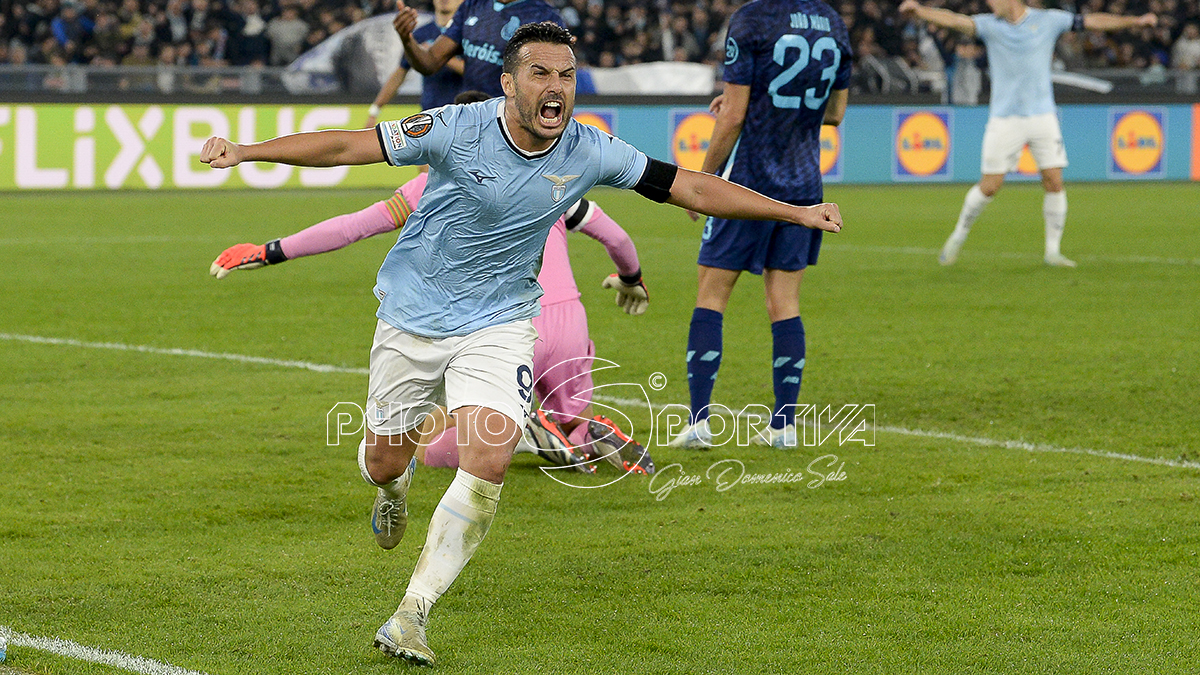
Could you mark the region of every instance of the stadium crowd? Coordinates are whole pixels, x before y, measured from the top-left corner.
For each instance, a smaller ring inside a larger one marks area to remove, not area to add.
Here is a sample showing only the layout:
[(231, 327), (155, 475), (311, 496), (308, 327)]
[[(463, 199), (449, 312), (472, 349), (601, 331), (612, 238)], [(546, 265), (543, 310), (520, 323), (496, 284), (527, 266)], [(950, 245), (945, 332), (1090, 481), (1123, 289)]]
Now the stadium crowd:
[[(0, 0), (0, 64), (45, 64), (226, 66), (285, 65), (335, 32), (366, 17), (394, 11), (396, 0)], [(587, 65), (609, 67), (655, 61), (686, 61), (719, 64), (723, 61), (725, 22), (743, 0), (549, 0), (560, 9), (569, 28), (579, 37), (579, 58)], [(1200, 69), (1200, 0), (1080, 0), (1080, 5), (1050, 2), (1063, 8), (1120, 13), (1155, 12), (1160, 19), (1158, 28), (1114, 34), (1068, 33), (1058, 44), (1058, 58), (1067, 69), (1115, 67)], [(856, 61), (869, 56), (901, 57), (916, 71), (939, 72), (965, 61), (983, 67), (981, 47), (947, 32), (904, 21), (896, 10), (898, 0), (834, 0), (834, 4), (850, 28)], [(969, 14), (989, 12), (985, 0), (936, 0), (930, 4)], [(409, 3), (420, 9), (430, 10), (429, 0)]]

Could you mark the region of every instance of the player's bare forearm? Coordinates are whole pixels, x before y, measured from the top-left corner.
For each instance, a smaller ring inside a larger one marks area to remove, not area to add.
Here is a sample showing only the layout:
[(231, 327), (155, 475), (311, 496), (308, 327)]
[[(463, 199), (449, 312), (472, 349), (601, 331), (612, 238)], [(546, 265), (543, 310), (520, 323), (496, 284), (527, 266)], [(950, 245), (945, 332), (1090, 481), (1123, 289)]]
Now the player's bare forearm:
[(750, 86), (727, 84), (716, 113), (716, 120), (702, 167), (704, 173), (715, 173), (729, 158), (743, 127), (749, 102)]
[(374, 101), (375, 106), (382, 107), (390, 102), (407, 77), (407, 69), (403, 68), (397, 68), (389, 77), (382, 87)]
[(719, 118), (711, 136), (710, 143), (702, 167), (703, 173), (715, 173), (719, 168), (729, 158), (743, 125), (739, 123), (734, 126), (728, 125), (722, 126)]
[(834, 90), (830, 93), (823, 120), (823, 125), (839, 126), (844, 118), (848, 102), (848, 89)]
[(240, 145), (218, 137), (210, 138), (201, 150), (200, 160), (216, 168), (229, 168), (245, 161), (263, 161), (300, 166), (321, 167), (370, 164), (384, 161), (383, 152), (374, 129), (355, 130), (328, 130), (287, 135), (259, 143)]
[[(416, 10), (398, 3), (398, 10), (393, 22), (393, 26), (400, 38), (406, 55), (413, 69), (424, 75), (430, 75), (443, 66), (450, 56), (448, 52), (439, 60), (434, 51), (420, 44), (413, 36), (413, 32), (417, 25), (419, 18)], [(442, 36), (435, 43), (440, 42), (444, 39), (448, 42), (452, 42)]]
[(1157, 15), (1150, 13), (1138, 16), (1127, 16), (1105, 13), (1089, 13), (1084, 15), (1084, 28), (1088, 30), (1111, 32), (1140, 27), (1153, 27), (1157, 25)]
[(794, 206), (772, 199), (754, 191), (710, 174), (679, 168), (671, 188), (671, 196), (666, 202), (692, 211), (720, 218), (788, 222), (815, 229), (838, 232), (843, 224), (837, 204), (822, 204), (810, 207)]
[(406, 56), (413, 68), (415, 70), (423, 75), (430, 75), (437, 71), (443, 64), (436, 61), (431, 53), (429, 49), (410, 38), (402, 41)]
[(465, 66), (465, 61), (460, 57), (455, 56), (447, 61), (445, 67), (456, 74), (460, 76), (463, 74)]
[(926, 7), (913, 0), (905, 0), (899, 7), (900, 13), (907, 17), (914, 17), (928, 23), (958, 31), (970, 36), (975, 34), (975, 27), (974, 22), (969, 16), (941, 8)]
[(423, 75), (431, 75), (447, 64), (457, 50), (458, 44), (443, 35), (439, 37), (428, 47), (419, 43), (412, 35), (411, 30), (406, 34), (400, 29), (401, 15), (394, 22), (401, 37), (403, 48), (412, 68)]

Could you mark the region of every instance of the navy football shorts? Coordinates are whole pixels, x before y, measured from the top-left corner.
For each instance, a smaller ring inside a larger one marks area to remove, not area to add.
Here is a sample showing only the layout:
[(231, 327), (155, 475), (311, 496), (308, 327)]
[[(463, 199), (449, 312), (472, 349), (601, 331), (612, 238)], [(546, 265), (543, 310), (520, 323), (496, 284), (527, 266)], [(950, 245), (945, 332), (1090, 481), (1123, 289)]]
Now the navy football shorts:
[(709, 217), (704, 228), (698, 263), (707, 267), (750, 272), (761, 275), (765, 268), (792, 271), (800, 270), (817, 263), (823, 232), (798, 225), (771, 221), (729, 220)]

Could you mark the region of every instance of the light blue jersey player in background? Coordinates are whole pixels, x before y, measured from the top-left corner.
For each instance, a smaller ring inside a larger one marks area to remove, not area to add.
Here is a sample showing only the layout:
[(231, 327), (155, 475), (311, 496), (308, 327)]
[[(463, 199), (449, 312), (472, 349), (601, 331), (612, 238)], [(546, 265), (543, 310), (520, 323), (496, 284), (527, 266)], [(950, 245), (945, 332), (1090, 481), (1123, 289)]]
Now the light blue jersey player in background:
[(941, 251), (939, 262), (944, 265), (954, 264), (975, 220), (1001, 187), (1006, 174), (1016, 169), (1023, 148), (1027, 145), (1039, 169), (1045, 193), (1043, 208), (1045, 227), (1045, 264), (1073, 268), (1076, 264), (1060, 251), (1067, 210), (1062, 171), (1068, 165), (1051, 84), (1051, 63), (1057, 37), (1070, 30), (1113, 31), (1158, 23), (1154, 13), (1136, 17), (1099, 13), (1075, 14), (1063, 11), (1030, 8), (1020, 0), (986, 0), (993, 13), (969, 16), (942, 9), (922, 6), (915, 0), (905, 0), (898, 9), (902, 14), (979, 38), (986, 46), (991, 82), (990, 116), (984, 133), (980, 182), (969, 190), (955, 228)]
[(436, 109), (368, 130), (300, 133), (244, 146), (211, 137), (201, 150), (201, 161), (224, 169), (245, 161), (269, 161), (305, 166), (429, 163), (430, 177), (426, 192), (378, 273), (379, 319), (370, 356), (366, 437), (360, 447), (359, 465), (364, 479), (378, 490), (375, 509), (398, 509), (405, 517), (393, 521), (402, 533), (407, 521), (406, 497), (423, 414), (444, 400), (459, 424), (459, 470), (431, 518), (427, 538), (399, 608), (375, 634), (375, 645), (384, 652), (425, 665), (436, 662), (424, 632), (430, 608), (458, 576), (486, 534), (496, 512), (503, 481), (533, 393), (532, 358), (536, 336), (529, 319), (538, 312), (537, 270), (552, 222), (596, 184), (632, 189), (651, 199), (722, 217), (781, 221), (836, 232), (842, 228), (837, 205), (792, 206), (718, 178), (654, 160), (616, 138), (571, 119), (575, 96), (575, 60), (570, 32), (552, 22), (521, 26), (508, 42), (502, 58), (504, 99)]
[[(852, 53), (847, 30), (839, 14), (822, 0), (755, 0), (738, 9), (731, 18), (727, 37), (723, 95), (713, 102), (717, 120), (702, 169), (777, 199), (800, 205), (817, 204), (824, 198), (819, 159), (821, 125), (840, 123), (846, 110)], [(762, 275), (773, 339), (772, 362), (775, 400), (768, 424), (752, 440), (777, 447), (796, 447), (795, 411), (806, 355), (805, 333), (799, 310), (799, 289), (805, 268), (817, 262), (822, 232), (787, 224), (710, 217), (703, 232), (699, 260), (697, 300), (690, 327), (686, 356), (692, 422), (670, 444), (677, 447), (708, 447), (713, 441), (708, 425), (710, 400), (723, 352), (723, 316), (736, 281), (744, 270)]]

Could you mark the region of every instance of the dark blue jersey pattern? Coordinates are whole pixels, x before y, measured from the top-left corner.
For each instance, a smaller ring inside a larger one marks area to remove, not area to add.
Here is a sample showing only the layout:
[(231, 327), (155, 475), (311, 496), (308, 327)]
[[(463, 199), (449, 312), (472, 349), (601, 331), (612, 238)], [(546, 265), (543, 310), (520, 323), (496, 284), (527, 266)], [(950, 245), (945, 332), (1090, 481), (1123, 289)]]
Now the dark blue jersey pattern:
[[(435, 108), (452, 103), (457, 94), (464, 90), (462, 76), (447, 67), (443, 67), (431, 75), (423, 77), (420, 105), (423, 110)], [(431, 21), (415, 29), (412, 35), (417, 42), (427, 46), (433, 43), (444, 32), (435, 22)], [(409, 70), (413, 69), (405, 56), (401, 57), (400, 67)]]
[(778, 200), (799, 204), (819, 203), (823, 198), (820, 164), (820, 129), (831, 90), (848, 88), (851, 68), (851, 50), (847, 28), (837, 12), (822, 0), (755, 0), (739, 8), (731, 18), (727, 37), (724, 82), (751, 87), (744, 125), (735, 148), (720, 175)]
[(501, 56), (506, 45), (518, 27), (525, 24), (549, 21), (565, 27), (565, 23), (558, 11), (543, 0), (518, 0), (505, 4), (490, 0), (464, 0), (457, 10), (452, 22), (444, 34), (459, 45), (464, 61), (463, 90), (478, 90), (493, 96), (503, 96), (500, 80), (503, 69)]

